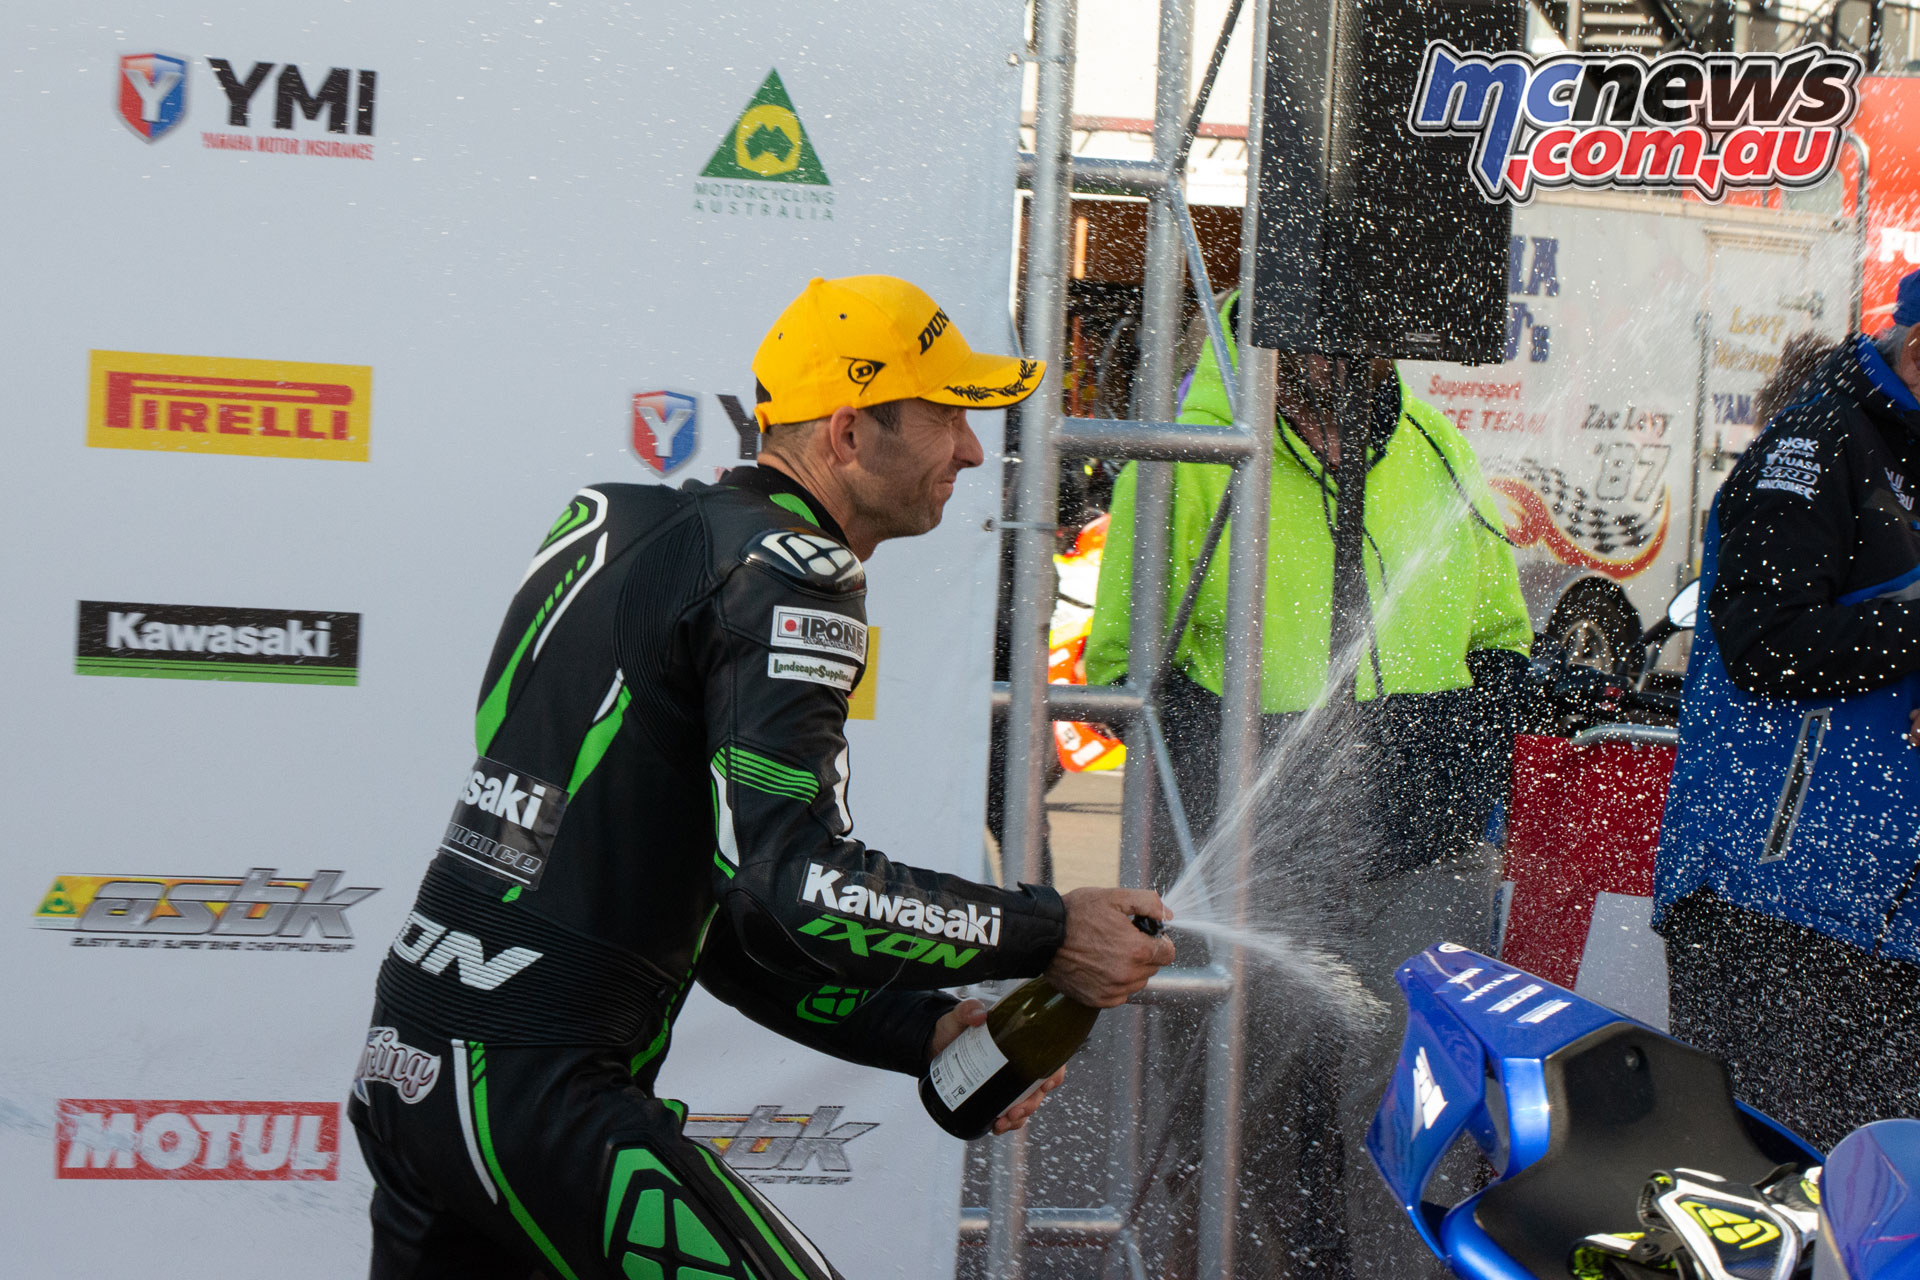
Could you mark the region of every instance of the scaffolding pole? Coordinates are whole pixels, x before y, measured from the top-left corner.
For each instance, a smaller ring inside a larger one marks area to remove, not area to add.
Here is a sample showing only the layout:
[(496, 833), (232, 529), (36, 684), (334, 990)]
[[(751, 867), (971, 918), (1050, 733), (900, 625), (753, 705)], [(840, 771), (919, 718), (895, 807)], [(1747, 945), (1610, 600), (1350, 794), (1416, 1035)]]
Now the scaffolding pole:
[[(1031, 214), (1025, 279), (1024, 344), (1027, 352), (1047, 362), (1044, 379), (1021, 413), (1016, 518), (1008, 534), (1015, 539), (1008, 715), (1005, 722), (1006, 796), (1001, 878), (1015, 887), (1037, 862), (1043, 830), (1044, 752), (1052, 748), (1047, 702), (1048, 625), (1054, 603), (1054, 534), (1057, 518), (1058, 428), (1062, 416), (1069, 229), (1071, 216), (1071, 116), (1077, 0), (1036, 0), (1035, 25), (1038, 88)], [(993, 1146), (990, 1165), (990, 1215), (987, 1241), (988, 1273), (1000, 1280), (1021, 1280), (1025, 1273), (1026, 1171), (1025, 1131), (1014, 1131)]]
[[(1230, 531), (1219, 794), (1214, 837), (1228, 841), (1227, 856), (1214, 868), (1216, 901), (1229, 901), (1233, 925), (1246, 926), (1254, 844), (1250, 805), (1261, 754), (1262, 652), (1275, 404), (1276, 353), (1251, 346), (1252, 305), (1239, 308), (1236, 426), (1247, 434), (1253, 450), (1239, 466)], [(1235, 945), (1212, 958), (1227, 974), (1227, 992), (1214, 1009), (1207, 1054), (1198, 1274), (1212, 1278), (1235, 1275), (1237, 1188), (1241, 1164), (1241, 1106), (1244, 1062), (1245, 957)], [(1242, 224), (1240, 286), (1243, 298), (1253, 293), (1268, 10), (1271, 0), (1255, 0), (1252, 18), (1253, 59), (1248, 139), (1248, 189)]]
[[(1183, 286), (1181, 231), (1170, 193), (1182, 182), (1195, 0), (1162, 0), (1159, 17), (1153, 158), (1164, 174), (1164, 184), (1150, 198), (1139, 339), (1141, 362), (1134, 384), (1133, 417), (1154, 423), (1168, 422), (1174, 417), (1175, 351), (1181, 325)], [(1144, 702), (1149, 700), (1165, 618), (1173, 463), (1141, 460), (1137, 464), (1128, 630), (1129, 683)], [(1112, 1090), (1112, 1142), (1108, 1193), (1110, 1205), (1126, 1205), (1133, 1199), (1141, 1171), (1144, 1062), (1149, 1041), (1146, 1010), (1130, 1006), (1116, 1031), (1125, 1048), (1115, 1056)], [(1151, 723), (1139, 715), (1126, 727), (1125, 742), (1133, 767), (1126, 770), (1122, 786), (1118, 880), (1123, 887), (1160, 882), (1151, 861), (1150, 838), (1156, 790)], [(1138, 1252), (1129, 1235), (1126, 1249), (1108, 1259), (1113, 1273), (1130, 1274)]]

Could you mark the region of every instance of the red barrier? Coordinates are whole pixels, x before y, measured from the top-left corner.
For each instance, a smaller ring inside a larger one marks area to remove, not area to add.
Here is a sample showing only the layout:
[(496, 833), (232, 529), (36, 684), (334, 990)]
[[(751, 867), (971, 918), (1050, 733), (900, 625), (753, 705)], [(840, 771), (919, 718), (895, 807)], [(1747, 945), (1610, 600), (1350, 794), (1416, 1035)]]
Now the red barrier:
[(1632, 746), (1616, 742), (1576, 748), (1568, 739), (1545, 736), (1517, 737), (1504, 875), (1513, 885), (1500, 958), (1571, 989), (1575, 985), (1599, 892), (1651, 898), (1655, 850), (1676, 748), (1669, 746)]

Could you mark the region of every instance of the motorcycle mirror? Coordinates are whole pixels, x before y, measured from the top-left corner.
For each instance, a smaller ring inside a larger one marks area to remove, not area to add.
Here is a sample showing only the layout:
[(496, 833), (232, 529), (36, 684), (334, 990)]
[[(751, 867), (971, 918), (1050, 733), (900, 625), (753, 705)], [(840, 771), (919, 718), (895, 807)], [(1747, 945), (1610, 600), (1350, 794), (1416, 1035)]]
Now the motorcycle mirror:
[(1667, 612), (1668, 623), (1676, 629), (1690, 629), (1695, 626), (1700, 592), (1700, 581), (1696, 578), (1683, 587), (1670, 602)]

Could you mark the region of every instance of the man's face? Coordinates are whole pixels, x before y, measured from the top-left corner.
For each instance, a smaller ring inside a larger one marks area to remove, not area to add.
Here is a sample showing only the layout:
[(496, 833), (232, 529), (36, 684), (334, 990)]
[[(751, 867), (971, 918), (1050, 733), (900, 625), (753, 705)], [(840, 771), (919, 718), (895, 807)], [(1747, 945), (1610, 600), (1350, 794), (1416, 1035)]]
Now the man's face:
[(860, 463), (850, 488), (863, 518), (884, 538), (914, 536), (936, 528), (961, 470), (981, 465), (984, 455), (962, 408), (915, 399), (902, 402), (897, 430), (889, 431), (865, 411), (856, 420)]

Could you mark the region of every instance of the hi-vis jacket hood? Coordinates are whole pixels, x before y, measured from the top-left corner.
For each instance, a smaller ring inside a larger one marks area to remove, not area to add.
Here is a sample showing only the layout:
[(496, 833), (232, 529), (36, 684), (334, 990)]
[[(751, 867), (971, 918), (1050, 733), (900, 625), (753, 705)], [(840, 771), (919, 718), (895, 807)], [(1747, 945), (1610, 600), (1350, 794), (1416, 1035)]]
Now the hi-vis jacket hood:
[[(1366, 566), (1386, 693), (1427, 693), (1470, 686), (1466, 654), (1486, 648), (1527, 653), (1533, 638), (1510, 547), (1502, 536), (1500, 512), (1470, 448), (1450, 421), (1399, 385), (1400, 416), (1366, 461)], [(1328, 472), (1290, 427), (1280, 419), (1272, 478), (1264, 638), (1263, 711), (1294, 712), (1312, 706), (1328, 678), (1333, 564), (1332, 532), (1340, 484), (1354, 472), (1353, 462)], [(1130, 463), (1116, 485), (1086, 663), (1090, 683), (1111, 683), (1125, 676), (1136, 470)], [(1232, 473), (1225, 465), (1176, 463), (1170, 527), (1169, 626)], [(1224, 546), (1210, 566), (1174, 661), (1190, 678), (1216, 694), (1222, 691), (1227, 568)], [(1228, 402), (1210, 340), (1203, 349), (1178, 421), (1197, 424), (1230, 425)], [(1370, 664), (1362, 661), (1356, 671), (1356, 695), (1364, 701), (1377, 696)]]

